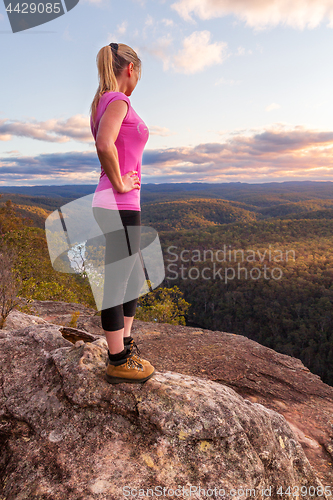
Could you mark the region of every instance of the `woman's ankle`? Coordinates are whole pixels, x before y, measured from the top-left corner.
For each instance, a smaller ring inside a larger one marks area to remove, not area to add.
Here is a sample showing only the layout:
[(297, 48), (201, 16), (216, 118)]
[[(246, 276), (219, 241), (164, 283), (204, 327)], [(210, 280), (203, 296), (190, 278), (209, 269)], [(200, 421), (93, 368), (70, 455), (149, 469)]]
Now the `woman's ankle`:
[(109, 351), (111, 355), (115, 355), (120, 353), (125, 349), (123, 333), (124, 335), (124, 328), (121, 329), (116, 331), (104, 331), (105, 333)]
[(122, 359), (126, 354), (128, 350), (125, 346), (124, 349), (118, 353), (110, 353), (109, 349), (108, 352), (108, 354), (110, 359), (116, 361)]

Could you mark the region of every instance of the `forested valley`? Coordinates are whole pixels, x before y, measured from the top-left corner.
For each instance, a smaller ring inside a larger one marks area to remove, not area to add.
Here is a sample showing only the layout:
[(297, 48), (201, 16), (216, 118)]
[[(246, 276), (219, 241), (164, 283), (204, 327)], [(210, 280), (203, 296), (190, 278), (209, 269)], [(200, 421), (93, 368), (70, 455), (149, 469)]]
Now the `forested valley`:
[[(318, 183), (319, 189), (312, 185), (299, 183), (303, 189), (296, 189), (292, 186), (242, 191), (241, 185), (233, 186), (235, 195), (227, 197), (228, 191), (216, 192), (216, 186), (209, 191), (187, 190), (155, 192), (148, 189), (142, 205), (142, 224), (156, 229), (162, 246), (165, 269), (165, 280), (157, 289), (139, 298), (138, 319), (176, 322), (199, 327), (243, 335), (277, 351), (300, 359), (314, 373), (318, 374), (325, 383), (333, 385), (333, 284), (332, 234), (333, 230), (333, 189), (329, 183)], [(50, 262), (45, 235), (45, 220), (50, 213), (73, 198), (54, 198), (22, 194), (4, 193), (0, 199), (0, 252), (4, 263), (5, 250), (13, 252), (5, 267), (11, 262), (11, 277), (17, 281), (18, 295), (27, 299), (56, 300), (81, 303), (96, 308), (87, 277), (82, 274), (68, 274), (55, 271)], [(1, 294), (6, 293), (2, 282)]]

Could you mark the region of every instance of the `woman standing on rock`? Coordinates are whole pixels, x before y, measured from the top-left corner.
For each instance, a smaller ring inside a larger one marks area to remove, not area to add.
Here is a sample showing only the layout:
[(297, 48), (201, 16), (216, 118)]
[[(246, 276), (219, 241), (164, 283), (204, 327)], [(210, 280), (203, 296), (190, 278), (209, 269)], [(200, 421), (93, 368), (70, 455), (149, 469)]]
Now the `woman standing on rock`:
[[(106, 238), (104, 295), (101, 313), (101, 320), (108, 345), (108, 358), (106, 376), (107, 381), (112, 384), (123, 382), (133, 383), (144, 382), (153, 376), (155, 370), (151, 364), (140, 357), (138, 348), (130, 334), (136, 308), (138, 294), (131, 300), (123, 303), (128, 283), (138, 291), (142, 285), (142, 266), (139, 258), (141, 215), (140, 198), (142, 153), (149, 136), (147, 127), (131, 106), (129, 97), (135, 88), (141, 75), (141, 61), (134, 50), (125, 44), (112, 43), (99, 50), (97, 57), (97, 63), (99, 78), (99, 86), (91, 106), (91, 117), (90, 122), (101, 167), (101, 173), (92, 204), (94, 216)], [(135, 263), (127, 257), (136, 254)], [(114, 268), (118, 277), (115, 281)]]

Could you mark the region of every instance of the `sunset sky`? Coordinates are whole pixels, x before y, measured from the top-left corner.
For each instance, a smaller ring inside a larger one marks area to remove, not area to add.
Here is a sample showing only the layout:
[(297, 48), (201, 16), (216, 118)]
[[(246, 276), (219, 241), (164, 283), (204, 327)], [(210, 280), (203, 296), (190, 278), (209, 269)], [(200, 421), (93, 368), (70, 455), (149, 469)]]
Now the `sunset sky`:
[(76, 7), (61, 17), (41, 26), (13, 34), (2, 1), (0, 5), (1, 75), (0, 132), (0, 186), (60, 185), (65, 184), (98, 184), (100, 166), (89, 124), (89, 108), (98, 85), (96, 61), (97, 50), (111, 42), (126, 43), (135, 49), (142, 61), (142, 77), (130, 98), (133, 107), (148, 126), (150, 135), (143, 157), (142, 183), (187, 182), (239, 182), (255, 183), (309, 180), (333, 181), (333, 71), (331, 62), (333, 50), (333, 0), (120, 0), (81, 0)]

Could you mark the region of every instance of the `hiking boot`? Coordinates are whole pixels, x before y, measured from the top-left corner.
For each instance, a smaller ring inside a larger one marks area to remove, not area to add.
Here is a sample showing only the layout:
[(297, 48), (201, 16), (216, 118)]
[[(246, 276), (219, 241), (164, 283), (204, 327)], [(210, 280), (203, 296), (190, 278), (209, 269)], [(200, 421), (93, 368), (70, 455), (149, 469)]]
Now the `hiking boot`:
[[(149, 361), (146, 360), (141, 357), (140, 356), (140, 350), (133, 338), (130, 336), (128, 337), (124, 337), (124, 347), (129, 346), (130, 348), (130, 352), (133, 352), (133, 358), (140, 363), (144, 365), (150, 365)], [(106, 366), (108, 366), (109, 362), (109, 357), (108, 355), (106, 362)], [(109, 350), (108, 353), (109, 355)]]
[(145, 365), (136, 360), (134, 353), (130, 350), (129, 346), (125, 346), (125, 354), (123, 358), (117, 361), (113, 361), (109, 360), (105, 375), (107, 382), (111, 384), (124, 383), (143, 383), (152, 377), (155, 372), (154, 368), (147, 360)]

